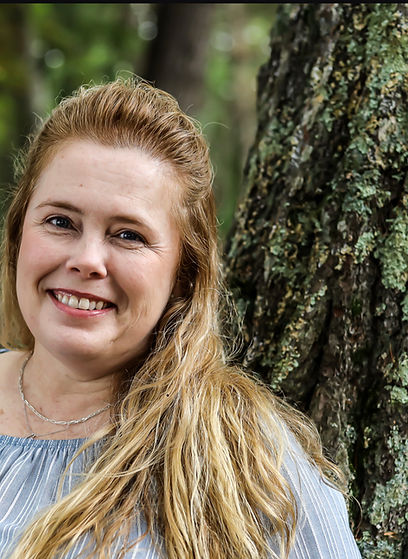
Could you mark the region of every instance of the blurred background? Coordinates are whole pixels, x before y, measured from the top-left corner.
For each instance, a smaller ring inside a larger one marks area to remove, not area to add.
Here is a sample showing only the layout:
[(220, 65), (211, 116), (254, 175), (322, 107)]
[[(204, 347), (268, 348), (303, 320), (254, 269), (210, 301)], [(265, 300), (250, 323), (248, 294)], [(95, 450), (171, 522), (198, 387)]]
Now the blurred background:
[(134, 72), (175, 95), (186, 112), (200, 121), (210, 145), (212, 158), (216, 173), (215, 185), (221, 236), (225, 236), (231, 224), (242, 182), (242, 171), (248, 149), (254, 137), (256, 122), (255, 102), (257, 73), (260, 65), (268, 59), (269, 32), (275, 19), (277, 4), (206, 4), (202, 3), (138, 4), (113, 3), (103, 4), (76, 3), (70, 4), (36, 3), (30, 4), (1, 4), (0, 9), (0, 185), (3, 199), (13, 180), (13, 160), (29, 134), (56, 103), (83, 83), (98, 82)]

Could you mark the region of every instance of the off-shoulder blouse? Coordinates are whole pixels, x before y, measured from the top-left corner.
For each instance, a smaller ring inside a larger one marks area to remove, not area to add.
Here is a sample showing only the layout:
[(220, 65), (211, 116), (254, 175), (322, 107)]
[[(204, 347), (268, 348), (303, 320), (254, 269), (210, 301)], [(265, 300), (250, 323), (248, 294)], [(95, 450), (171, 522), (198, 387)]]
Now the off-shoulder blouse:
[[(13, 546), (21, 533), (34, 516), (46, 507), (55, 502), (60, 478), (74, 455), (83, 443), (84, 439), (58, 440), (36, 440), (0, 435), (0, 558), (5, 559), (10, 555)], [(293, 448), (286, 455), (283, 471), (289, 482), (297, 501), (299, 515), (295, 544), (290, 554), (290, 559), (362, 559), (349, 526), (349, 520), (343, 495), (324, 481), (316, 469), (310, 465), (298, 444), (293, 441)], [(85, 461), (94, 459), (97, 448), (93, 447), (74, 461), (64, 482), (63, 493), (69, 492), (77, 481), (85, 467)], [(151, 538), (147, 536), (126, 554), (126, 559), (157, 559), (161, 557)], [(131, 536), (132, 540), (145, 532), (145, 528), (142, 517), (138, 516), (135, 521)], [(63, 559), (74, 559), (79, 557), (86, 541), (79, 541)], [(110, 554), (111, 559), (117, 557), (121, 543), (119, 538)]]

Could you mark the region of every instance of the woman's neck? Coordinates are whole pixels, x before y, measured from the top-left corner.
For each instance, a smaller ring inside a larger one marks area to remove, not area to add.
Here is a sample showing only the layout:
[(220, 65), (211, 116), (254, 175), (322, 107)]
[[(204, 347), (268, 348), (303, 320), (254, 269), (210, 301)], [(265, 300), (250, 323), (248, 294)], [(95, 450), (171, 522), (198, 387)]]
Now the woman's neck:
[[(42, 350), (35, 348), (32, 355), (24, 360), (20, 369), (20, 384), (19, 388), (21, 399), (27, 400), (23, 407), (27, 430), (37, 434), (40, 438), (41, 434), (56, 431), (55, 435), (67, 438), (82, 436), (89, 436), (95, 430), (109, 422), (110, 414), (110, 405), (114, 398), (114, 389), (119, 372), (115, 371), (96, 371), (96, 368), (83, 363), (81, 365), (71, 359), (65, 360), (58, 359)], [(47, 421), (44, 417), (52, 420)]]

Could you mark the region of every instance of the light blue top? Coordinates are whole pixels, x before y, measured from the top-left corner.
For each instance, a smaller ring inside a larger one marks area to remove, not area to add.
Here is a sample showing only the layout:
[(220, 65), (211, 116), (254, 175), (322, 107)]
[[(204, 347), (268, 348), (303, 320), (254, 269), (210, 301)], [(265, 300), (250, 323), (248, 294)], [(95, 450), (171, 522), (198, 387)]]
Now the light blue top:
[[(11, 554), (13, 543), (17, 541), (20, 533), (36, 514), (56, 501), (59, 480), (76, 452), (85, 441), (84, 439), (57, 440), (36, 440), (0, 435), (0, 558), (5, 559)], [(97, 446), (94, 446), (78, 456), (71, 466), (62, 489), (64, 495), (68, 493), (79, 480), (87, 462), (95, 458)], [(150, 538), (148, 536), (126, 555), (126, 559), (159, 559)], [(82, 539), (62, 559), (77, 559), (85, 546), (86, 540)], [(135, 521), (131, 536), (132, 540), (145, 531), (145, 525), (141, 519)], [(118, 555), (119, 540), (109, 557), (113, 559)]]
[[(80, 439), (66, 440), (36, 440), (0, 435), (0, 559), (9, 557), (13, 542), (36, 513), (55, 502), (59, 479), (73, 456), (84, 441)], [(315, 468), (310, 466), (299, 446), (293, 440), (293, 448), (286, 457), (284, 471), (298, 502), (299, 514), (295, 545), (290, 554), (290, 559), (362, 559), (350, 530), (347, 512), (343, 496), (324, 482)], [(160, 559), (150, 538), (146, 537), (140, 544), (126, 554), (126, 559)], [(83, 470), (85, 460), (92, 459), (96, 446), (85, 457), (80, 455), (73, 464), (63, 489), (64, 493), (69, 491), (78, 478), (75, 474)], [(70, 552), (60, 559), (77, 559), (85, 545), (85, 541), (79, 541)], [(135, 522), (132, 538), (145, 532), (141, 520)], [(119, 540), (109, 555), (110, 559), (116, 559), (120, 547)]]

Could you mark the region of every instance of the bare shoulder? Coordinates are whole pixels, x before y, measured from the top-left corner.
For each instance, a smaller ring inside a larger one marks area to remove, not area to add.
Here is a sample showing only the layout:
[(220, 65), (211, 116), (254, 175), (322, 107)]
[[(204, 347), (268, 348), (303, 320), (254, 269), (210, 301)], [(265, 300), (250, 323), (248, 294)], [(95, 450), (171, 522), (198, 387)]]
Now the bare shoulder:
[(18, 381), (19, 371), (25, 357), (26, 353), (18, 351), (0, 352), (0, 435), (23, 436), (27, 430), (24, 425), (24, 417), (22, 412), (23, 408), (20, 396), (18, 390)]
[(17, 378), (18, 372), (24, 357), (24, 352), (16, 351), (5, 351), (0, 353), (0, 392), (4, 393), (7, 392), (10, 385), (10, 381)]

